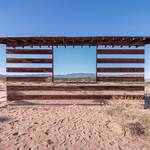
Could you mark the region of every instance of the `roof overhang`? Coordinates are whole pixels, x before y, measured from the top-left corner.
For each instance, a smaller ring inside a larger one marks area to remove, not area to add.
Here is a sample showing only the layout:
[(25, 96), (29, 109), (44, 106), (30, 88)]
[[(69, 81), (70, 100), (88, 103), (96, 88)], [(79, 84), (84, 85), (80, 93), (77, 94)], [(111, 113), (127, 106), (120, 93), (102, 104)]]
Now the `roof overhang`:
[(98, 36), (80, 37), (73, 37), (55, 36), (36, 36), (32, 37), (32, 36), (30, 37), (0, 37), (0, 44), (6, 44), (6, 45), (11, 47), (26, 46), (143, 46), (146, 44), (150, 44), (150, 36)]

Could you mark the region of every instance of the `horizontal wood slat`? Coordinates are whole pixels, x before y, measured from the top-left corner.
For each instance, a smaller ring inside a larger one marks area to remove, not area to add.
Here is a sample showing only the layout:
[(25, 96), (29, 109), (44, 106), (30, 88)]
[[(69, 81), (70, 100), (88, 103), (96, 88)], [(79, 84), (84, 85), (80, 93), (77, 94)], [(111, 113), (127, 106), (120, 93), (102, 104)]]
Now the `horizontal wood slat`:
[(113, 49), (111, 50), (107, 49), (101, 50), (103, 49), (98, 49), (97, 52), (97, 54), (144, 54), (144, 49), (130, 49), (132, 50), (128, 49), (124, 49), (122, 50), (123, 49), (118, 50), (120, 49)]
[(27, 81), (30, 82), (28, 81), (33, 82), (45, 82), (51, 80), (51, 77), (7, 77), (7, 81), (10, 81), (14, 82), (12, 81), (17, 82), (22, 82)]
[(125, 58), (119, 58), (121, 59), (115, 58), (116, 59), (109, 58), (105, 58), (101, 59), (103, 58), (98, 58), (97, 61), (97, 63), (144, 63), (144, 59), (140, 59), (130, 58), (131, 59)]
[(97, 79), (97, 81), (110, 82), (114, 82), (127, 81), (132, 81), (132, 82), (136, 81), (140, 82), (144, 82), (144, 77), (124, 77), (116, 76), (106, 77), (98, 76)]
[(124, 98), (122, 97), (126, 98), (128, 97), (129, 99), (129, 97), (133, 99), (144, 99), (144, 95), (8, 95), (7, 99), (10, 101), (19, 100), (59, 100), (57, 99), (62, 100), (66, 100), (77, 99), (88, 100), (93, 99), (93, 100), (95, 99), (99, 100), (108, 99), (108, 100), (114, 98), (112, 97), (118, 98), (116, 97)]
[(97, 72), (144, 72), (144, 68), (97, 68)]
[(6, 52), (8, 54), (53, 54), (53, 50), (43, 49), (37, 50), (39, 49), (7, 49)]
[(37, 59), (39, 58), (35, 59), (31, 58), (32, 59), (26, 58), (7, 58), (7, 63), (52, 63), (53, 61), (53, 59)]
[(85, 86), (87, 85), (83, 86), (70, 86), (72, 85), (64, 86), (61, 85), (57, 86), (7, 86), (7, 90), (12, 90), (23, 91), (21, 90), (26, 91), (43, 91), (41, 90), (46, 91), (81, 91), (85, 90), (90, 91), (94, 91), (107, 90), (120, 91), (124, 90), (129, 91), (144, 91), (144, 86), (135, 86), (137, 85), (133, 86), (110, 86), (112, 85), (108, 86)]
[(21, 68), (17, 67), (19, 68), (6, 68), (7, 72), (52, 72), (52, 68)]

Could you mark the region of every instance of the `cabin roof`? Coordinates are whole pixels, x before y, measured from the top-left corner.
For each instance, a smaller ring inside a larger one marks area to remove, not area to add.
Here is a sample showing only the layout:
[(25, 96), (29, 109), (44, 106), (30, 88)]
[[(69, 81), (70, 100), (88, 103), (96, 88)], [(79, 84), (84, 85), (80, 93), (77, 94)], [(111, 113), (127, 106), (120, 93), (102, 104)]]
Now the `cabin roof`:
[(150, 36), (97, 36), (79, 37), (74, 37), (56, 36), (33, 36), (27, 37), (0, 37), (0, 44), (5, 44), (8, 46), (16, 47), (21, 46), (73, 46), (71, 45), (76, 46), (143, 46), (146, 44), (150, 44)]

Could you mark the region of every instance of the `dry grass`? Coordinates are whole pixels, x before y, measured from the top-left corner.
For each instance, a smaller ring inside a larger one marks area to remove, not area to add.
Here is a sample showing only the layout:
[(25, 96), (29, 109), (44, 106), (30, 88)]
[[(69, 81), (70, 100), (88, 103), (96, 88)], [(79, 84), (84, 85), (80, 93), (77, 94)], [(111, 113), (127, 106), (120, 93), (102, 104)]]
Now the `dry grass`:
[(128, 134), (132, 135), (131, 136), (148, 139), (150, 138), (150, 112), (145, 110), (143, 110), (143, 107), (144, 101), (139, 100), (130, 100), (126, 99), (128, 100), (115, 100), (111, 101), (111, 105), (110, 105), (109, 109), (106, 110), (107, 114), (111, 116), (111, 117), (116, 119), (120, 124), (122, 127), (123, 132), (124, 130), (124, 136), (126, 136)]
[(150, 116), (148, 115), (144, 115), (140, 117), (139, 116), (139, 121), (143, 126), (144, 127), (146, 132), (145, 131), (145, 136), (150, 137)]

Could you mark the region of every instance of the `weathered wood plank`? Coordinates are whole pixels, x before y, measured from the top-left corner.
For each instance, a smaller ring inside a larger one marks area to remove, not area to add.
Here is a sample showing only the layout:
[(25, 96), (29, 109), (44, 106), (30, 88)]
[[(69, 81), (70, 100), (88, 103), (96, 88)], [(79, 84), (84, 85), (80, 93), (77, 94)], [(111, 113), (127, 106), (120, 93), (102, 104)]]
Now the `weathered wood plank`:
[(130, 59), (126, 58), (98, 58), (97, 61), (97, 63), (144, 63), (144, 59), (139, 59), (135, 58), (137, 59), (133, 58), (128, 58)]
[(130, 81), (135, 82), (133, 81), (137, 82), (136, 81), (140, 82), (144, 82), (144, 77), (126, 77), (122, 76), (124, 77), (116, 76), (105, 76), (107, 77), (102, 76), (98, 76), (97, 79), (97, 81), (110, 82), (118, 82), (125, 81), (129, 82), (127, 81), (132, 82)]
[(7, 63), (52, 63), (53, 61), (53, 59), (43, 59), (35, 58), (37, 59), (33, 58), (7, 58)]
[(120, 49), (111, 49), (113, 50), (107, 49), (98, 49), (97, 52), (97, 54), (144, 54), (144, 49), (122, 49), (124, 50)]
[(7, 72), (52, 72), (52, 68), (18, 68), (20, 67), (16, 68), (12, 67), (14, 68), (6, 68)]
[(45, 82), (51, 80), (51, 77), (7, 77), (7, 81), (16, 82), (22, 82), (26, 81), (31, 82)]
[(84, 37), (70, 37), (58, 36), (48, 37), (42, 36), (44, 37), (39, 36), (35, 37), (35, 36), (33, 37), (0, 37), (0, 43), (5, 44), (8, 46), (14, 47), (23, 46), (62, 46), (66, 45), (67, 46), (72, 46), (74, 43), (74, 45), (87, 46), (91, 45), (92, 46), (97, 46), (95, 45), (104, 46), (106, 45), (111, 46), (143, 46), (146, 44), (150, 44), (150, 37), (148, 36), (140, 36), (142, 37), (136, 36), (137, 37), (129, 36), (108, 36), (102, 36), (96, 37), (92, 36)]
[(92, 86), (94, 85), (86, 86), (87, 85), (74, 86), (70, 85), (66, 86), (61, 85), (57, 86), (9, 86), (8, 84), (7, 89), (7, 90), (11, 90), (14, 91), (12, 90), (23, 91), (43, 91), (41, 90), (46, 91), (94, 91), (107, 90), (108, 92), (108, 90), (112, 91), (110, 90), (117, 91), (144, 91), (144, 86), (135, 86), (137, 85), (133, 86), (110, 86), (112, 85), (106, 86)]
[(144, 68), (97, 68), (97, 72), (139, 72), (144, 73)]
[[(68, 100), (75, 99), (90, 100), (90, 99), (93, 100), (97, 99), (98, 100), (102, 100), (107, 99), (109, 100), (113, 98), (113, 97), (118, 98), (120, 97), (121, 98), (128, 98), (126, 97), (133, 99), (143, 99), (144, 97), (144, 95), (8, 95), (7, 99), (10, 101), (21, 100)], [(119, 99), (115, 99), (117, 100)]]
[(53, 50), (47, 49), (41, 49), (43, 50), (39, 49), (41, 50), (35, 49), (7, 49), (6, 52), (8, 54), (53, 54)]

